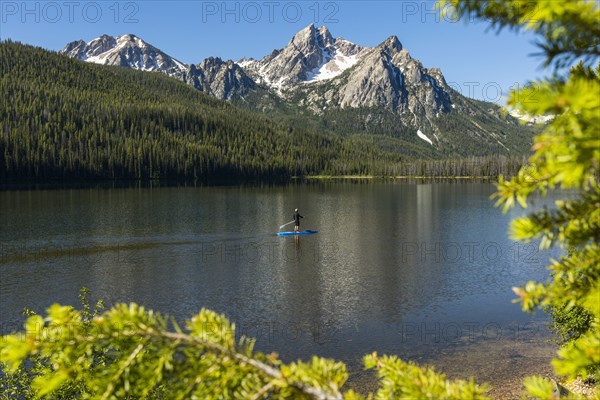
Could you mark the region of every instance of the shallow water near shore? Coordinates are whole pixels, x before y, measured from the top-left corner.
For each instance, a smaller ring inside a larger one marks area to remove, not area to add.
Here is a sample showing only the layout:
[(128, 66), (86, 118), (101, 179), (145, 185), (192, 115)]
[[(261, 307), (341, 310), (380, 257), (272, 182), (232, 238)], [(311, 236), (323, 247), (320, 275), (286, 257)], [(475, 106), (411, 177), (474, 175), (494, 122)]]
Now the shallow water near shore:
[[(514, 303), (511, 288), (531, 280), (546, 280), (548, 259), (561, 255), (558, 251), (540, 252), (535, 244), (516, 244), (507, 238), (509, 220), (524, 213), (519, 209), (504, 216), (488, 197), (495, 191), (493, 184), (467, 181), (424, 183), (391, 181), (356, 184), (352, 182), (316, 182), (284, 186), (244, 187), (79, 188), (75, 189), (0, 191), (1, 229), (0, 238), (0, 317), (2, 334), (20, 329), (23, 319), (20, 312), (26, 306), (39, 313), (54, 302), (77, 305), (78, 290), (85, 286), (110, 306), (119, 302), (136, 302), (182, 321), (204, 307), (223, 313), (236, 323), (238, 333), (257, 338), (257, 349), (267, 352), (276, 351), (286, 361), (320, 355), (346, 361), (353, 374), (350, 384), (358, 388), (374, 384), (372, 375), (361, 371), (362, 355), (375, 351), (430, 365), (452, 378), (475, 377), (494, 386), (493, 398), (518, 398), (517, 389), (506, 386), (525, 375), (550, 373), (549, 362), (555, 351), (545, 326), (547, 319), (543, 314), (527, 315)], [(275, 236), (279, 226), (290, 221), (296, 206), (303, 216), (301, 229), (316, 229), (320, 233), (299, 238)], [(551, 197), (534, 201), (534, 207), (553, 201)]]

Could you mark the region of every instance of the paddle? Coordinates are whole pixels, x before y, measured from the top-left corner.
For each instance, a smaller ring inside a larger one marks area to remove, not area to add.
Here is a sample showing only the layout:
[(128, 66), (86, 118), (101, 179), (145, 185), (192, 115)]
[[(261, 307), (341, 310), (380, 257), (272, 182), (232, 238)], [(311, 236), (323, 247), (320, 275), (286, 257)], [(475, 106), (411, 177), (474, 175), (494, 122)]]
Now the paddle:
[(282, 228), (295, 222), (294, 220), (290, 222), (283, 225), (279, 227), (279, 230), (283, 229)]

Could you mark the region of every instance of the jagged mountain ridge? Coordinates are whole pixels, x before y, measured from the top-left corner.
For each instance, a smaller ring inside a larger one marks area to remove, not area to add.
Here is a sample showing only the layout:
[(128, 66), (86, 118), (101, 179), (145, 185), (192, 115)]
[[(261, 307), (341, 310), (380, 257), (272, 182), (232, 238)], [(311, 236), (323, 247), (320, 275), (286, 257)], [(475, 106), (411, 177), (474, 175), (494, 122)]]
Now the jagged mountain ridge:
[[(197, 64), (186, 65), (133, 35), (113, 37), (106, 35), (87, 43), (81, 40), (69, 44), (60, 52), (85, 61), (159, 72), (174, 77), (218, 98), (240, 102), (251, 109), (272, 114), (289, 112), (302, 115), (304, 119), (333, 119), (334, 123), (326, 124), (339, 134), (336, 113), (346, 110), (357, 110), (354, 121), (346, 122), (343, 129), (354, 133), (354, 126), (373, 124), (398, 127), (374, 132), (396, 136), (405, 135), (407, 128), (412, 133), (406, 138), (420, 146), (451, 149), (445, 153), (463, 153), (456, 144), (457, 140), (464, 141), (464, 137), (457, 138), (448, 128), (458, 129), (471, 140), (482, 143), (485, 153), (499, 151), (525, 151), (528, 147), (530, 131), (522, 134), (512, 146), (503, 128), (508, 125), (517, 126), (517, 121), (500, 113), (498, 106), (465, 98), (448, 86), (441, 71), (435, 68), (426, 68), (406, 50), (396, 36), (391, 36), (376, 47), (364, 47), (341, 38), (334, 38), (327, 27), (317, 27), (311, 24), (294, 35), (287, 45), (260, 59), (222, 60), (216, 57), (210, 57)], [(373, 133), (373, 129), (367, 128), (364, 132)]]
[(103, 35), (86, 43), (85, 41), (80, 40), (69, 43), (61, 52), (71, 57), (84, 61), (108, 65), (115, 65), (148, 71), (158, 71), (173, 76), (180, 77), (184, 75), (187, 68), (187, 65), (170, 56), (134, 35), (130, 34), (115, 37), (107, 35)]
[[(412, 58), (396, 36), (391, 36), (375, 48), (363, 47), (339, 38), (335, 39), (326, 27), (317, 28), (312, 24), (296, 34), (284, 49), (274, 51), (271, 55), (259, 60), (242, 60), (241, 63), (255, 80), (275, 90), (285, 97), (287, 91), (301, 90), (306, 93), (307, 100), (303, 103), (317, 113), (328, 107), (352, 108), (371, 107), (378, 107), (402, 113), (425, 115), (429, 118), (443, 111), (448, 111), (452, 104), (451, 91), (439, 69), (426, 69), (419, 61)], [(312, 89), (326, 82), (331, 83), (331, 88), (324, 92)], [(342, 76), (348, 70), (348, 76)]]
[(239, 62), (257, 81), (281, 92), (283, 88), (305, 82), (316, 82), (334, 78), (359, 61), (367, 49), (363, 47), (340, 38), (333, 38), (327, 27), (316, 28), (313, 23), (306, 28), (296, 33), (286, 47), (275, 51), (260, 60), (244, 59)]
[(62, 49), (61, 53), (80, 60), (100, 64), (118, 66), (147, 71), (156, 71), (181, 80), (220, 99), (228, 99), (234, 95), (243, 95), (246, 91), (255, 88), (255, 82), (249, 78), (241, 67), (232, 61), (224, 61), (217, 57), (210, 57), (196, 65), (183, 63), (132, 34), (127, 34), (116, 37), (105, 35), (87, 42), (80, 40), (72, 42)]
[[(177, 78), (201, 90), (223, 99), (244, 94), (260, 85), (275, 92), (285, 98), (285, 93), (299, 89), (305, 91), (322, 83), (330, 81), (341, 82), (340, 77), (347, 70), (353, 71), (343, 86), (339, 84), (325, 96), (328, 104), (343, 108), (380, 107), (400, 112), (409, 111), (432, 115), (440, 111), (446, 111), (450, 104), (449, 90), (440, 71), (432, 73), (411, 57), (394, 35), (375, 48), (364, 47), (340, 38), (334, 38), (326, 26), (318, 28), (312, 24), (297, 33), (284, 48), (274, 51), (260, 60), (244, 59), (237, 62), (210, 57), (195, 65), (186, 65), (132, 34), (115, 37), (104, 35), (87, 43), (82, 40), (69, 43), (60, 53), (85, 61), (109, 65), (115, 65), (149, 71), (157, 71)], [(317, 112), (323, 107), (318, 99), (312, 100), (309, 94), (307, 105)]]

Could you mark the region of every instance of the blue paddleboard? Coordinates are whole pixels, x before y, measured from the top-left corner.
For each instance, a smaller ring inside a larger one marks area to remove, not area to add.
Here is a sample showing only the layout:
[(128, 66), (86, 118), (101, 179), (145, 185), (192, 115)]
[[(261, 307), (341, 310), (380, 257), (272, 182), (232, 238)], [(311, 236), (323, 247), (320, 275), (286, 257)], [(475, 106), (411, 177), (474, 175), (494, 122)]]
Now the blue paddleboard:
[(319, 232), (316, 230), (304, 230), (306, 231), (294, 232), (288, 232), (290, 231), (282, 232), (278, 232), (277, 235), (280, 236), (287, 236), (300, 235), (304, 235), (313, 234)]

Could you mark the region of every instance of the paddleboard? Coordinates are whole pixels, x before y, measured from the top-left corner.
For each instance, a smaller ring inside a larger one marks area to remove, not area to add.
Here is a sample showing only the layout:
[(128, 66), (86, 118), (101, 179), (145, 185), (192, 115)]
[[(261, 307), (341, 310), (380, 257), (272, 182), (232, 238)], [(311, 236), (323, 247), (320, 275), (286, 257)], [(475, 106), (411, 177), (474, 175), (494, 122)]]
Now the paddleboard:
[(278, 232), (277, 235), (280, 236), (287, 236), (300, 235), (304, 235), (313, 234), (319, 232), (316, 230), (304, 230), (306, 231), (294, 232), (287, 231), (283, 232)]

